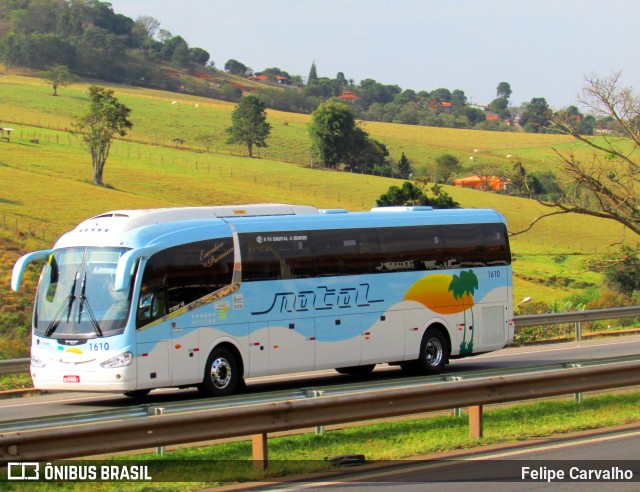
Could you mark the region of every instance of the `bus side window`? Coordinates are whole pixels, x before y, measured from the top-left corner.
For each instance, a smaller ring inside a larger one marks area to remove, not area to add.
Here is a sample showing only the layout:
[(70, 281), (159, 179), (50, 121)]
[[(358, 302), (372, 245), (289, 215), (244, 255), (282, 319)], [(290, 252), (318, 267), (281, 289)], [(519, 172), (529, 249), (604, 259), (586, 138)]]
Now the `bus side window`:
[(486, 262), (487, 266), (497, 266), (510, 264), (511, 260), (508, 245), (506, 227), (502, 224), (487, 224), (485, 227), (485, 242), (486, 246), (485, 251)]
[(166, 313), (166, 290), (164, 287), (153, 292), (141, 296), (137, 313), (137, 325), (139, 327), (147, 323), (164, 316)]
[(217, 238), (209, 240), (180, 245), (157, 253), (148, 260), (144, 271), (137, 317), (137, 328), (141, 327), (189, 304), (231, 283), (233, 272), (233, 244), (231, 238)]

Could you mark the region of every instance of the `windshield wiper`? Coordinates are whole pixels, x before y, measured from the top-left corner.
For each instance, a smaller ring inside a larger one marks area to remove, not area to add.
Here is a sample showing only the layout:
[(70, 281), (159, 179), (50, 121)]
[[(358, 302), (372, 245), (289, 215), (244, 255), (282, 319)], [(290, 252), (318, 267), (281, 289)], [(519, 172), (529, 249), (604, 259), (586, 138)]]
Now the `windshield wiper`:
[(78, 276), (78, 272), (76, 272), (70, 291), (66, 299), (61, 303), (60, 307), (53, 317), (48, 326), (44, 334), (45, 338), (49, 336), (57, 329), (60, 321), (66, 310), (67, 314), (67, 322), (68, 324), (71, 315), (71, 311), (75, 297), (75, 290), (77, 282)]
[(87, 275), (85, 271), (83, 278), (81, 289), (81, 292), (79, 296), (80, 302), (78, 314), (78, 323), (81, 323), (82, 312), (85, 305), (93, 328), (95, 332), (99, 337), (103, 337), (103, 334), (91, 308), (88, 299), (85, 295), (86, 285), (86, 279)]

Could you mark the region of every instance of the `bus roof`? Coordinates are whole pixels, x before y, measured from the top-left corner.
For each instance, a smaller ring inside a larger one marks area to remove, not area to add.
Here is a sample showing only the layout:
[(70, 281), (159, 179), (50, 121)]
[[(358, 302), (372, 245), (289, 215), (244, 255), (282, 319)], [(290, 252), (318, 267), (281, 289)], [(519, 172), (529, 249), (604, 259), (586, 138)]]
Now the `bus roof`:
[(176, 244), (229, 235), (230, 224), (240, 232), (277, 231), (316, 229), (383, 227), (457, 223), (485, 223), (506, 222), (500, 213), (487, 209), (446, 209), (434, 210), (429, 207), (402, 207), (376, 208), (369, 212), (348, 212), (342, 209), (324, 210), (309, 206), (278, 204), (255, 204), (205, 207), (183, 207), (156, 209), (122, 210), (111, 211), (84, 221), (73, 230), (62, 236), (54, 248), (77, 246), (102, 246), (140, 248), (153, 244), (157, 246), (163, 243), (168, 247)]

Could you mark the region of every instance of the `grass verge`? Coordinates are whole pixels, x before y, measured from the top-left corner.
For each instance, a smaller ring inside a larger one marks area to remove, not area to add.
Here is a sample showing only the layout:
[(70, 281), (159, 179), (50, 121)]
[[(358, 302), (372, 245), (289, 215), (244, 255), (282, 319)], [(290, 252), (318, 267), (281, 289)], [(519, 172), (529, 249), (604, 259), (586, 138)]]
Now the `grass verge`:
[[(444, 416), (393, 421), (329, 431), (323, 435), (305, 434), (273, 438), (269, 440), (269, 470), (255, 475), (251, 470), (251, 442), (236, 442), (176, 450), (163, 456), (151, 454), (116, 459), (150, 463), (160, 460), (167, 473), (173, 469), (190, 471), (198, 466), (198, 461), (210, 460), (219, 461), (220, 467), (209, 461), (200, 464), (209, 468), (209, 475), (216, 481), (198, 482), (157, 482), (149, 484), (95, 482), (91, 484), (92, 490), (108, 491), (193, 490), (234, 482), (265, 479), (269, 480), (286, 475), (328, 470), (333, 467), (324, 458), (353, 453), (364, 454), (367, 460), (392, 460), (421, 455), (471, 448), (476, 446), (515, 442), (567, 433), (640, 422), (640, 392), (591, 396), (578, 403), (571, 401), (545, 401), (503, 408), (485, 409), (484, 420), (484, 437), (480, 440), (469, 439), (468, 416)], [(29, 484), (29, 490), (56, 490), (73, 491), (86, 490), (81, 483), (49, 483)], [(27, 490), (22, 486), (16, 486), (10, 490)]]

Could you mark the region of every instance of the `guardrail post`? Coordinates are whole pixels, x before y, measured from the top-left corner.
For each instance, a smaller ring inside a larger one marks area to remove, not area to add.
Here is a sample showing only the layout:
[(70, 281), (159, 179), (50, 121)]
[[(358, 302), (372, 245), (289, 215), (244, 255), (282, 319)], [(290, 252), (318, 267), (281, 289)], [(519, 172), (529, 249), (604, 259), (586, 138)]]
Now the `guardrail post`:
[[(574, 394), (574, 401), (577, 403), (582, 403), (583, 399), (583, 394), (582, 392), (578, 392)], [(574, 363), (566, 363), (565, 362), (564, 367), (569, 368), (578, 368), (582, 367), (582, 364), (577, 362), (572, 362)], [(580, 323), (576, 323), (576, 325), (578, 324)]]
[[(325, 390), (319, 390), (312, 388), (303, 388), (302, 390), (306, 397), (311, 398), (321, 397), (325, 395)], [(316, 426), (315, 430), (315, 434), (319, 436), (324, 435), (325, 426), (321, 425), (320, 426)]]
[(264, 471), (268, 465), (268, 438), (266, 432), (261, 434), (256, 434), (252, 436), (252, 445), (253, 467), (253, 471), (256, 473)]
[(483, 438), (483, 414), (482, 405), (477, 405), (469, 407), (469, 433), (470, 439), (477, 440)]
[(576, 323), (575, 321), (576, 340), (577, 341), (581, 341), (582, 339), (582, 334), (581, 323), (582, 322), (578, 321)]
[[(146, 410), (149, 415), (160, 416), (160, 415), (164, 415), (165, 411), (165, 408), (161, 407), (156, 407), (148, 406)], [(164, 456), (166, 452), (166, 447), (164, 446), (157, 446), (156, 449), (156, 454), (162, 456)]]
[[(452, 376), (444, 375), (442, 379), (446, 382), (452, 382), (459, 381), (463, 380), (463, 378), (459, 376)], [(453, 416), (456, 417), (461, 417), (463, 414), (463, 409), (459, 407), (457, 407), (453, 409)]]

